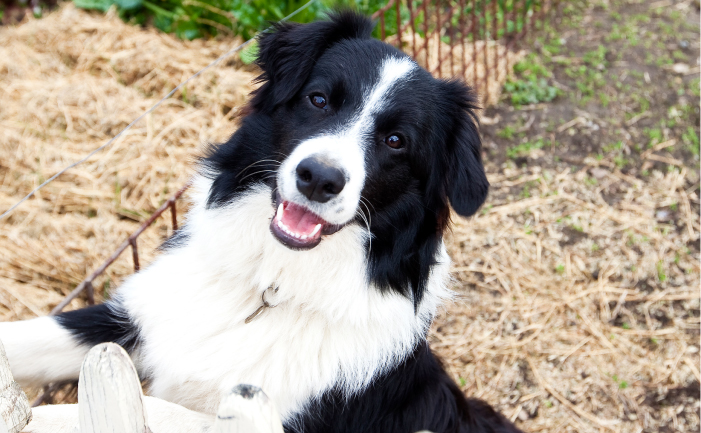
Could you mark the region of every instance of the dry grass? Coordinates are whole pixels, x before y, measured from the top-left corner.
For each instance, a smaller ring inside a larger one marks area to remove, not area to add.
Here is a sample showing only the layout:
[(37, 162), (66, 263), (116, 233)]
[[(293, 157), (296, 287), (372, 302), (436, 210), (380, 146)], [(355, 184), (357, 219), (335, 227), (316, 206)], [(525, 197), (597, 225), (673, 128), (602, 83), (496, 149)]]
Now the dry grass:
[[(491, 207), (472, 220), (456, 223), (450, 245), (462, 301), (448, 309), (436, 324), (432, 344), (445, 358), (453, 374), (465, 381), (464, 391), (496, 403), (511, 419), (520, 419), (525, 431), (592, 431), (605, 430), (621, 432), (657, 431), (660, 424), (675, 418), (676, 431), (698, 431), (699, 317), (688, 312), (699, 310), (699, 254), (688, 254), (687, 245), (698, 241), (699, 217), (687, 207), (679, 227), (656, 222), (656, 208), (694, 200), (683, 188), (684, 172), (656, 173), (655, 182), (648, 184), (604, 167), (588, 167), (578, 172), (546, 172), (534, 167), (529, 170), (508, 170), (491, 176), (494, 199)], [(688, 387), (690, 392), (666, 408), (655, 399), (665, 397), (668, 389)], [(611, 206), (601, 198), (601, 190), (613, 187), (626, 192), (620, 202)], [(520, 197), (508, 197), (515, 188), (521, 192)]]
[[(432, 344), (467, 394), (487, 399), (528, 432), (595, 431), (661, 431), (660, 424), (681, 431), (699, 431), (699, 316), (698, 196), (684, 189), (685, 171), (656, 172), (649, 183), (627, 176), (600, 160), (579, 171), (548, 172), (540, 169), (489, 169), (493, 194), (483, 212), (469, 221), (457, 219), (449, 243), (455, 263), (456, 288), (462, 297), (435, 322)], [(66, 5), (47, 18), (0, 31), (0, 210), (8, 207), (45, 178), (100, 145), (153, 104), (162, 93), (227, 50), (232, 42), (183, 42), (155, 32), (125, 25), (117, 17), (91, 15)], [(0, 224), (0, 320), (19, 320), (44, 314), (100, 262), (151, 212), (187, 179), (202, 143), (224, 139), (234, 129), (233, 114), (251, 88), (253, 74), (222, 65), (201, 77), (185, 92), (173, 98), (106, 151), (51, 184)], [(127, 254), (108, 270), (97, 289), (114, 287), (132, 268)], [(141, 237), (141, 253), (150, 257), (167, 231), (165, 221)], [(616, 202), (603, 201), (601, 191), (618, 193)], [(675, 213), (680, 224), (668, 223), (660, 212)]]
[[(4, 210), (49, 176), (103, 144), (152, 105), (170, 89), (229, 49), (235, 41), (184, 42), (166, 35), (124, 24), (118, 17), (84, 13), (69, 4), (44, 19), (28, 22), (16, 28), (0, 28), (0, 151), (0, 208)], [(205, 142), (225, 139), (234, 129), (234, 108), (245, 102), (254, 74), (225, 65), (209, 70), (183, 91), (165, 103), (105, 151), (55, 181), (1, 223), (0, 310), (4, 320), (43, 314), (97, 265), (148, 215), (186, 181), (192, 172), (192, 162)], [(148, 256), (164, 235), (165, 225), (141, 238), (141, 250)], [(107, 272), (112, 285), (130, 270), (126, 256)]]

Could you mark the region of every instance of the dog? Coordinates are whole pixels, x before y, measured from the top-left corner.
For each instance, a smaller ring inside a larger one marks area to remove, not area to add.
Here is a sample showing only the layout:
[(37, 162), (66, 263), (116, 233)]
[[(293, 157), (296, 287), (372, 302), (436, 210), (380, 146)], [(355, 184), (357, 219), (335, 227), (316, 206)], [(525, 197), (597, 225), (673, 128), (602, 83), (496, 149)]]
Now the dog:
[(115, 341), (129, 352), (141, 376), (148, 380), (151, 395), (199, 412), (214, 414), (222, 396), (240, 382), (261, 387), (276, 405), (287, 433), (358, 432), (411, 433), (425, 429), (436, 433), (519, 432), (517, 428), (483, 401), (465, 398), (428, 347), (427, 332), (438, 308), (453, 296), (448, 287), (450, 261), (442, 238), (450, 219), (450, 205), (459, 216), (471, 217), (485, 201), (489, 186), (482, 163), (475, 92), (459, 80), (436, 80), (404, 53), (371, 37), (373, 21), (353, 12), (335, 12), (326, 20), (308, 24), (280, 23), (259, 38), (258, 64), (263, 72), (235, 132), (227, 142), (207, 148), (193, 183), (193, 205), (182, 228), (163, 244), (161, 256), (149, 267), (130, 277), (105, 304), (32, 320), (0, 324), (0, 339), (4, 342), (15, 379), (26, 386), (77, 379), (82, 359), (93, 345)]

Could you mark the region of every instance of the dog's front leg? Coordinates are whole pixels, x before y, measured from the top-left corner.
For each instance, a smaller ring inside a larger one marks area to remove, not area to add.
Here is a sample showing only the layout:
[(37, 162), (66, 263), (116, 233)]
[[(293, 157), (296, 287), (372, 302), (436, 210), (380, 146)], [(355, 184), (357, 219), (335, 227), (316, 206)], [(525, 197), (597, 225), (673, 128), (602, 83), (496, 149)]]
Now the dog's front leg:
[(77, 380), (83, 359), (92, 346), (105, 342), (114, 342), (123, 346), (128, 352), (132, 352), (138, 339), (137, 331), (118, 302), (105, 304), (64, 313), (54, 317), (45, 317), (24, 321), (0, 323), (0, 340), (4, 345), (15, 380), (22, 386), (39, 386), (54, 382)]
[(53, 382), (77, 380), (82, 361), (89, 348), (78, 343), (68, 330), (61, 326), (54, 317), (42, 317), (36, 319), (14, 322), (6, 322), (0, 323), (0, 338), (5, 348), (9, 361), (11, 371), (16, 381), (22, 386), (39, 386)]

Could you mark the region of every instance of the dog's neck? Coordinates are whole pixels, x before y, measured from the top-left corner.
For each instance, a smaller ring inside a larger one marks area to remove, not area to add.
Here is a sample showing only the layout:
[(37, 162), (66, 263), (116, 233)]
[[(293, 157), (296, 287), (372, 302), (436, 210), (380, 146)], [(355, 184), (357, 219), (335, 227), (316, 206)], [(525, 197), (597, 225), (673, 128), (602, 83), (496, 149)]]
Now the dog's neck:
[[(228, 284), (237, 284), (236, 290), (250, 290), (250, 301), (254, 309), (246, 312), (248, 317), (261, 303), (261, 295), (269, 287), (280, 288), (267, 301), (273, 305), (286, 305), (325, 315), (334, 320), (345, 319), (353, 322), (371, 319), (369, 315), (377, 311), (377, 307), (368, 304), (370, 298), (381, 292), (369, 282), (367, 264), (367, 230), (359, 225), (351, 224), (325, 239), (314, 250), (294, 251), (279, 243), (269, 232), (269, 222), (274, 213), (270, 188), (261, 184), (252, 187), (228, 207), (210, 208), (206, 206), (210, 183), (208, 179), (200, 177), (195, 180), (194, 205), (188, 216), (187, 227), (198, 228), (189, 233), (188, 248), (197, 250), (210, 275), (217, 275), (228, 292), (232, 289)], [(416, 311), (416, 317), (429, 323), (438, 305), (451, 294), (446, 288), (450, 260), (442, 246), (436, 254), (436, 264), (432, 272), (426, 301)], [(397, 297), (411, 306), (412, 301), (403, 296), (387, 292), (384, 297)], [(239, 286), (246, 280), (246, 287)]]

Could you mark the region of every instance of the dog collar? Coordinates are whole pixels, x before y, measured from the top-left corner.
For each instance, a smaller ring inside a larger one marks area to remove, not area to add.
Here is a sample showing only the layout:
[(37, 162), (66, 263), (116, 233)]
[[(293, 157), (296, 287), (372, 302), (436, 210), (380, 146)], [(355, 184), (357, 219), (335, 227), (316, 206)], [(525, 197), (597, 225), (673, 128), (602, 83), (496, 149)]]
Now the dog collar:
[(273, 285), (270, 285), (261, 295), (262, 305), (259, 307), (250, 315), (245, 319), (245, 324), (249, 323), (255, 319), (267, 308), (273, 308), (278, 305), (272, 305), (267, 302), (265, 298), (265, 294), (271, 289), (275, 294), (278, 290), (278, 286), (273, 289)]

